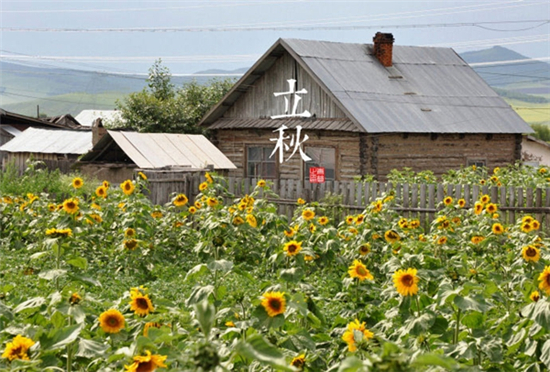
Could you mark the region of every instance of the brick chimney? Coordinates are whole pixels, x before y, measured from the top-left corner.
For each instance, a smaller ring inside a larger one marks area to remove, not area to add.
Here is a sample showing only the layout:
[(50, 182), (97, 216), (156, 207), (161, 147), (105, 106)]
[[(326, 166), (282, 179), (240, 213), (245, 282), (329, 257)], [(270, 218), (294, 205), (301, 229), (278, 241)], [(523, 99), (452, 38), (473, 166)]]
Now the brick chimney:
[(392, 67), (392, 57), (394, 37), (391, 33), (385, 33), (377, 32), (373, 38), (374, 46), (374, 54), (380, 62), (384, 67)]
[(92, 145), (95, 146), (99, 141), (107, 132), (105, 128), (103, 127), (101, 118), (96, 118), (98, 119), (95, 119), (92, 125)]

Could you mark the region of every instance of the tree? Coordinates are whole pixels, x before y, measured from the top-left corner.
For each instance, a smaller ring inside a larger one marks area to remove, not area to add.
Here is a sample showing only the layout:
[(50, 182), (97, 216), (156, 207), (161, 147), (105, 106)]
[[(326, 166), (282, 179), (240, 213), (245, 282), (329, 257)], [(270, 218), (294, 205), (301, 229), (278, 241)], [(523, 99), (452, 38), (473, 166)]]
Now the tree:
[(539, 124), (533, 123), (535, 124), (531, 124), (532, 129), (536, 132), (532, 134), (530, 134), (534, 137), (547, 142), (550, 141), (550, 127), (548, 127), (548, 125), (543, 124)]
[(171, 81), (171, 75), (169, 69), (161, 65), (161, 60), (157, 60), (149, 70), (148, 87), (139, 92), (129, 94), (123, 101), (117, 101), (117, 108), (121, 113), (121, 120), (109, 124), (111, 128), (128, 129), (142, 132), (205, 134), (205, 129), (197, 126), (197, 124), (207, 111), (221, 99), (234, 83), (232, 79), (219, 80), (213, 79), (203, 86), (195, 81), (185, 84), (178, 90)]

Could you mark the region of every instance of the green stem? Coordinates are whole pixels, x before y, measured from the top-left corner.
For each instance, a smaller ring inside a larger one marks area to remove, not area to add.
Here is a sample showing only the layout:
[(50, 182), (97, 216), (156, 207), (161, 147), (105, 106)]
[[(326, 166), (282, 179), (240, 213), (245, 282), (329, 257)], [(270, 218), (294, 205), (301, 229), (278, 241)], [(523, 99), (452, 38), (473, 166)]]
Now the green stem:
[(417, 316), (421, 315), (420, 314), (420, 309), (419, 296), (417, 295), (415, 295), (415, 300), (417, 307)]
[(456, 317), (456, 324), (454, 336), (453, 343), (454, 344), (456, 345), (458, 342), (459, 331), (460, 321), (461, 309), (458, 309)]
[(356, 304), (360, 303), (359, 302), (359, 288), (360, 282), (358, 278), (357, 280), (357, 284), (355, 290)]
[[(67, 345), (67, 361), (66, 370), (67, 372), (71, 372), (72, 370), (72, 343), (71, 343)], [(69, 317), (68, 322), (69, 327), (71, 324), (71, 318)]]

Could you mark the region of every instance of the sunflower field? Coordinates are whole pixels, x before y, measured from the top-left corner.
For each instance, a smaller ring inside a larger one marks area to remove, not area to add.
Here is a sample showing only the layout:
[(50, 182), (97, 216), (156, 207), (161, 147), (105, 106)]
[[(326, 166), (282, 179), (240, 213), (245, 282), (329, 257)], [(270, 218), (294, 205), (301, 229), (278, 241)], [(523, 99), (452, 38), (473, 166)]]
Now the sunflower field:
[(265, 198), (273, 196), (269, 183), (261, 179), (250, 194), (238, 199), (228, 193), (221, 177), (208, 174), (195, 201), (180, 193), (164, 206), (152, 205), (144, 194), (149, 184), (144, 174), (118, 185), (89, 185), (80, 177), (73, 178), (70, 194), (58, 202), (46, 194), (0, 195), (0, 371), (488, 371), (545, 371), (550, 365), (550, 258), (547, 239), (535, 217), (525, 214), (512, 224), (501, 222), (499, 206), (486, 195), (473, 202), (445, 197), (431, 226), (398, 214), (392, 194), (384, 195), (359, 213), (335, 222), (326, 206), (299, 200), (293, 219), (277, 214), (277, 207)]

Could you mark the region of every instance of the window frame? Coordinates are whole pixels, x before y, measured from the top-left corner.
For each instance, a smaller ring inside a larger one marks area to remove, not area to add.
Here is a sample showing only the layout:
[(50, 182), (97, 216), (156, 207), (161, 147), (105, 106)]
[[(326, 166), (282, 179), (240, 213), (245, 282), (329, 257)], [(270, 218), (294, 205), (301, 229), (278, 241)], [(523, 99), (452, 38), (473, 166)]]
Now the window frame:
[[(261, 144), (246, 144), (244, 147), (244, 161), (243, 172), (245, 178), (256, 178), (273, 179), (277, 179), (279, 175), (279, 166), (275, 156), (273, 158), (273, 162), (275, 166), (275, 173), (273, 177), (261, 175), (252, 175), (248, 174), (249, 164), (249, 149), (254, 148), (261, 148), (263, 153), (263, 149), (269, 149), (271, 153), (275, 148), (274, 144), (272, 146)], [(263, 159), (258, 163), (268, 163), (266, 160), (270, 158)]]
[[(309, 148), (334, 149), (334, 178), (332, 179), (325, 178), (326, 181), (339, 181), (339, 172), (338, 174), (339, 166), (339, 160), (338, 162), (339, 156), (338, 147), (324, 144), (320, 145), (311, 145), (307, 144), (309, 145), (304, 146), (304, 151), (307, 155), (307, 149)], [(304, 161), (302, 167), (302, 180), (309, 182), (308, 162)], [(326, 178), (326, 171), (325, 176)]]

